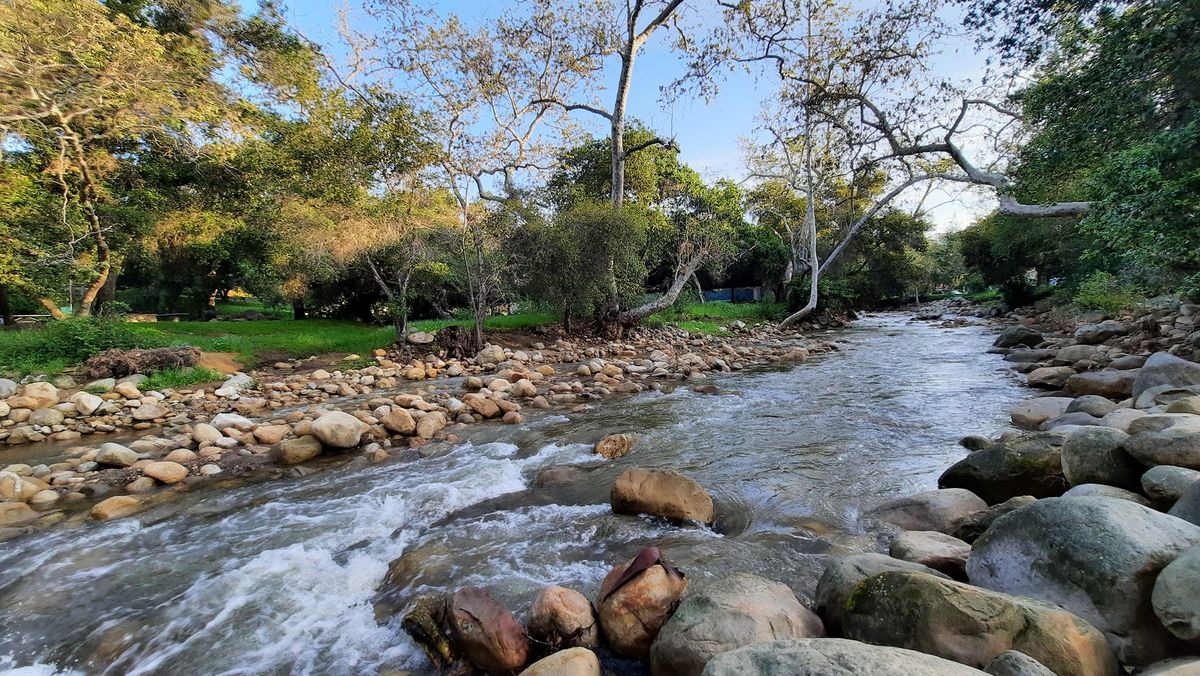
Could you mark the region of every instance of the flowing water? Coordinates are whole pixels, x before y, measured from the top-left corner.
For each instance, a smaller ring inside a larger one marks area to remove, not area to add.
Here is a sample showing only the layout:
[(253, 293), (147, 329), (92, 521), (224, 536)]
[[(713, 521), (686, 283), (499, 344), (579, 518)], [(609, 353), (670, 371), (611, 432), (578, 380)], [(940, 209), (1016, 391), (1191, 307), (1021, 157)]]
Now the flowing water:
[[(720, 394), (704, 395), (683, 387), (605, 402), (590, 412), (534, 415), (521, 427), (486, 426), (439, 458), (337, 469), (234, 489), (193, 491), (122, 521), (59, 527), (0, 544), (0, 670), (128, 674), (287, 673), (358, 674), (390, 669), (429, 670), (418, 649), (387, 615), (418, 594), (466, 585), (482, 585), (521, 615), (540, 586), (557, 583), (593, 595), (604, 573), (651, 543), (694, 579), (746, 570), (784, 582), (808, 601), (827, 555), (884, 549), (883, 533), (861, 514), (882, 500), (936, 487), (939, 473), (966, 453), (955, 442), (963, 435), (1005, 430), (1006, 412), (1023, 393), (996, 356), (984, 352), (992, 336), (980, 326), (943, 330), (896, 315), (871, 316), (834, 335), (844, 350), (792, 368), (763, 370), (714, 378)], [(714, 529), (679, 528), (650, 517), (614, 516), (606, 503), (610, 484), (620, 471), (633, 465), (677, 468), (712, 490), (720, 513)], [(590, 442), (612, 432), (634, 432), (638, 442), (632, 455), (607, 463), (590, 454)], [(573, 465), (571, 481), (546, 482), (541, 469)]]

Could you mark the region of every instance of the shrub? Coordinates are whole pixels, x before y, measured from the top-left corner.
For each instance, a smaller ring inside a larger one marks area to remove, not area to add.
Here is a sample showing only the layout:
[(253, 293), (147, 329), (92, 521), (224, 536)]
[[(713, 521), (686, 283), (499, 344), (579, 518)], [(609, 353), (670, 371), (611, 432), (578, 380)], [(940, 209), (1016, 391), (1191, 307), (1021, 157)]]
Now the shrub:
[(95, 317), (71, 317), (54, 321), (42, 328), (6, 333), (0, 338), (0, 370), (21, 373), (36, 371), (57, 371), (69, 365), (81, 362), (94, 355), (112, 348), (128, 349), (136, 347), (154, 347), (162, 344), (161, 340), (133, 331), (128, 324), (111, 318)]
[(1137, 302), (1140, 296), (1132, 289), (1123, 285), (1116, 277), (1109, 273), (1098, 270), (1080, 284), (1074, 297), (1075, 304), (1084, 309), (1091, 310), (1098, 310), (1108, 313), (1114, 313), (1131, 306)]

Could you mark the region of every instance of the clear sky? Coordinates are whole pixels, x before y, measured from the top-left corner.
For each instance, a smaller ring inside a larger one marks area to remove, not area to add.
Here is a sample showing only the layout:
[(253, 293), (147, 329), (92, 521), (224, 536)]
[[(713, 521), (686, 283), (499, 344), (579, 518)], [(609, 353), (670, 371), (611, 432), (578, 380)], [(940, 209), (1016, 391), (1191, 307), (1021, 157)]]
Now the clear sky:
[[(665, 36), (658, 35), (645, 47), (636, 65), (629, 101), (629, 113), (660, 134), (677, 138), (681, 160), (699, 171), (708, 180), (724, 177), (740, 181), (746, 174), (740, 140), (754, 136), (755, 120), (763, 100), (771, 96), (777, 86), (773, 78), (734, 74), (725, 81), (714, 100), (691, 99), (669, 103), (663, 101), (658, 89), (682, 74), (681, 64), (665, 45)], [(332, 0), (328, 2), (294, 0), (287, 5), (286, 16), (305, 36), (327, 46), (331, 56), (339, 53), (336, 27), (339, 8), (348, 10), (357, 29), (370, 30), (369, 19), (361, 10), (361, 0)], [(962, 228), (991, 209), (994, 203), (986, 194), (964, 193), (961, 187), (949, 186), (930, 195), (925, 202), (938, 231)], [(933, 63), (934, 70), (945, 77), (978, 80), (984, 69), (984, 60), (970, 40), (964, 37), (960, 42), (949, 44)], [(520, 0), (423, 0), (440, 11), (457, 13), (467, 24), (498, 15)], [(606, 123), (594, 116), (578, 112), (577, 122), (596, 135), (607, 133)], [(711, 11), (716, 18), (715, 0), (688, 0), (694, 12)], [(256, 0), (240, 0), (250, 10)], [(921, 189), (913, 188), (911, 202)], [(957, 17), (945, 17), (957, 25)]]

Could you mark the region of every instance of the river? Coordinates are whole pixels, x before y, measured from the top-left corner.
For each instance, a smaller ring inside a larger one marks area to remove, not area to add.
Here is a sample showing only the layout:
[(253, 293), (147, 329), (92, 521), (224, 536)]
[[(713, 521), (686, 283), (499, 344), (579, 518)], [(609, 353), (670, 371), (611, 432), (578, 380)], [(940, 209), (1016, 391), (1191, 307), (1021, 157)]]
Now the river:
[[(122, 521), (69, 525), (0, 544), (0, 669), (24, 673), (203, 674), (299, 673), (358, 674), (398, 668), (426, 674), (429, 667), (395, 620), (379, 624), (375, 608), (400, 607), (416, 594), (467, 585), (482, 585), (521, 615), (540, 586), (557, 583), (592, 595), (605, 572), (651, 543), (694, 579), (744, 570), (787, 583), (808, 602), (827, 555), (886, 548), (880, 532), (860, 515), (882, 500), (934, 488), (939, 473), (966, 453), (955, 441), (966, 434), (993, 434), (1008, 428), (1007, 412), (1025, 393), (997, 355), (984, 353), (993, 335), (983, 327), (941, 329), (897, 315), (875, 315), (833, 335), (843, 350), (804, 364), (714, 377), (719, 394), (699, 394), (686, 387), (612, 400), (575, 415), (533, 414), (521, 427), (480, 426), (468, 441), (435, 458), (340, 468), (233, 489), (193, 491)], [(606, 503), (609, 487), (619, 471), (634, 465), (677, 468), (710, 489), (717, 503), (718, 522), (713, 529), (679, 529), (651, 517), (614, 516)], [(589, 444), (614, 431), (636, 434), (635, 452), (617, 461), (597, 461)], [(539, 470), (560, 465), (578, 466), (576, 479), (561, 483), (538, 481)], [(392, 561), (404, 555), (383, 595), (376, 595)]]

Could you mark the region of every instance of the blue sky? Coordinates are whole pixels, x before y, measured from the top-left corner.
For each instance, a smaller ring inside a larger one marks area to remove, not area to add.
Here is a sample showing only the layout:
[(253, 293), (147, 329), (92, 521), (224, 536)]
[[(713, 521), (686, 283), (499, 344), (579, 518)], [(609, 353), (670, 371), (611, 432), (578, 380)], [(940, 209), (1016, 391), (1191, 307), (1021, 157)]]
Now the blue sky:
[[(659, 133), (676, 138), (680, 146), (681, 160), (698, 170), (708, 180), (724, 177), (740, 180), (746, 173), (739, 140), (754, 136), (755, 120), (763, 100), (771, 96), (777, 83), (769, 76), (758, 78), (744, 74), (733, 74), (723, 83), (717, 96), (710, 101), (694, 98), (667, 103), (661, 99), (659, 88), (675, 79), (683, 71), (679, 60), (665, 45), (665, 35), (656, 35), (644, 49), (636, 64), (629, 102), (629, 113)], [(370, 19), (360, 10), (360, 0), (333, 0), (329, 2), (301, 2), (297, 0), (286, 6), (287, 19), (309, 38), (328, 46), (330, 55), (338, 54), (336, 25), (339, 9), (348, 9), (357, 29), (370, 30)], [(984, 196), (961, 192), (961, 188), (951, 188), (952, 192), (937, 191), (928, 198), (927, 204), (938, 204), (929, 213), (938, 231), (961, 228), (988, 211), (993, 203)], [(984, 68), (983, 58), (968, 38), (949, 45), (933, 64), (936, 71), (945, 77), (978, 79)], [(496, 16), (520, 0), (424, 0), (440, 11), (456, 13), (467, 23)], [(607, 131), (603, 119), (579, 112), (576, 120), (592, 133), (603, 134)], [(711, 0), (691, 0), (694, 7), (716, 3)], [(256, 0), (240, 0), (250, 10)], [(600, 95), (606, 104), (611, 94), (607, 91)]]

